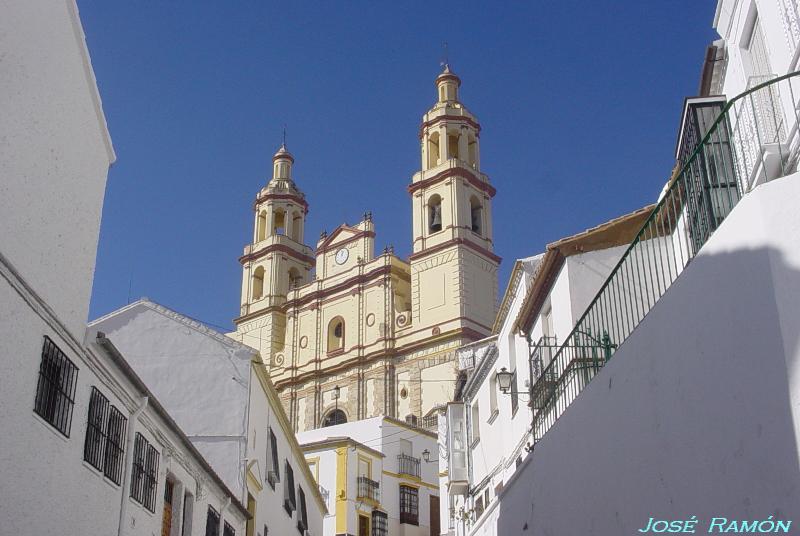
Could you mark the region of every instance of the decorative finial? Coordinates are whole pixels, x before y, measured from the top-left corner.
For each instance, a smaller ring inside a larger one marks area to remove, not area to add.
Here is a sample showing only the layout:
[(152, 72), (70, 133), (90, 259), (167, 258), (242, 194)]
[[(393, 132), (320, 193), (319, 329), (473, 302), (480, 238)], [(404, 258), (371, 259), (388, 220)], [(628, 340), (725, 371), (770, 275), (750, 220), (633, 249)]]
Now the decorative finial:
[(449, 71), (448, 45), (446, 41), (443, 44), (442, 57), (442, 61), (440, 62), (440, 66), (444, 67), (444, 71)]
[(320, 240), (327, 238), (327, 233), (326, 231), (322, 231), (320, 235)]
[(283, 129), (282, 141), (282, 145), (285, 149), (286, 145), (286, 124), (284, 124)]

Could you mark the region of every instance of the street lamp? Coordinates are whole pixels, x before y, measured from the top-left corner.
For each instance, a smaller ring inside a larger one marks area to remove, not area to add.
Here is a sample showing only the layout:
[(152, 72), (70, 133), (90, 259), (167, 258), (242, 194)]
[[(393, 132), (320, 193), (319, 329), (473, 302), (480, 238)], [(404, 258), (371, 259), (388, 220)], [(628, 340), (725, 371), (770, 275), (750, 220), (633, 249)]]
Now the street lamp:
[(423, 460), (427, 463), (434, 462), (438, 461), (438, 459), (431, 460), (430, 457), (430, 452), (428, 449), (424, 449), (422, 453)]
[(507, 370), (506, 367), (502, 367), (501, 370), (496, 372), (496, 378), (499, 389), (503, 394), (508, 394), (512, 387), (513, 373)]

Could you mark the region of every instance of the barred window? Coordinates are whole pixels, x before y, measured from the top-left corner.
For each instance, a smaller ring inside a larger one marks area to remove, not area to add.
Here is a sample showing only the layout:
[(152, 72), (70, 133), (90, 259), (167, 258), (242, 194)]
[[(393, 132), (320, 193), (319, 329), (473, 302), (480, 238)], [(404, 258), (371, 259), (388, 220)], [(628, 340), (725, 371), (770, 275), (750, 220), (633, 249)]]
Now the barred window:
[(517, 377), (517, 371), (515, 370), (512, 377), (511, 394), (511, 399), (512, 415), (517, 411), (519, 404), (518, 382)]
[(155, 448), (138, 432), (135, 437), (133, 464), (131, 479), (131, 497), (140, 503), (153, 513), (155, 510), (155, 494), (157, 485), (157, 481), (159, 454)]
[(304, 534), (308, 527), (306, 504), (305, 495), (303, 490), (301, 486), (298, 486), (298, 493), (299, 505), (297, 525), (298, 531), (302, 534)]
[(269, 428), (269, 441), (267, 447), (267, 481), (273, 490), (275, 489), (275, 484), (280, 481), (279, 461), (276, 436), (271, 428)]
[(121, 480), (122, 464), (124, 449), (124, 438), (127, 425), (127, 418), (114, 406), (110, 405), (108, 399), (94, 386), (91, 392), (84, 449), (84, 460), (94, 467), (101, 471), (114, 483), (119, 484)]
[(284, 495), (284, 508), (290, 517), (296, 508), (296, 503), (293, 474), (293, 470), (287, 459), (285, 465)]
[(418, 525), (418, 489), (409, 486), (400, 485), (400, 523)]
[(235, 529), (226, 521), (224, 524), (223, 532), (223, 536), (235, 536)]
[(56, 345), (49, 337), (45, 336), (43, 346), (36, 394), (34, 411), (68, 438), (70, 432), (78, 369), (74, 364)]
[(205, 536), (218, 536), (219, 530), (220, 516), (213, 507), (209, 506), (208, 508), (206, 526)]
[(372, 513), (372, 536), (388, 536), (388, 521), (386, 513), (375, 509)]

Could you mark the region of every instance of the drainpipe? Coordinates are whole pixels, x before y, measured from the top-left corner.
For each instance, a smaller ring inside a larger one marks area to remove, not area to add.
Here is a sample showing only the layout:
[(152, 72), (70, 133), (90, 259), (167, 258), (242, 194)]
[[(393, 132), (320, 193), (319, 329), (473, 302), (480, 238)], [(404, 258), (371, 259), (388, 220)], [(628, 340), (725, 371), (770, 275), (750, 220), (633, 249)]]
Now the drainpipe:
[(220, 523), (218, 529), (218, 536), (223, 536), (224, 524), (224, 514), (226, 510), (231, 504), (231, 498), (227, 496), (225, 502), (222, 506), (220, 512)]
[(125, 470), (123, 476), (120, 510), (118, 529), (118, 536), (124, 536), (125, 528), (124, 526), (128, 502), (127, 492), (129, 485), (133, 462), (133, 446), (136, 430), (136, 423), (148, 404), (148, 397), (143, 397), (139, 406), (133, 413), (130, 418), (126, 441), (126, 447)]

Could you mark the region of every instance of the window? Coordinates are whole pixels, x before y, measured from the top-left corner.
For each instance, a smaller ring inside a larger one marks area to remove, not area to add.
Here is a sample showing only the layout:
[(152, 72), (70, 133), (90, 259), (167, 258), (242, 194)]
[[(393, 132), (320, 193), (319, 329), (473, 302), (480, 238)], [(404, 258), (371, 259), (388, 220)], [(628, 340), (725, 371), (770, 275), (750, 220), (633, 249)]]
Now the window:
[(135, 437), (132, 474), (131, 477), (131, 489), (130, 496), (153, 513), (155, 510), (155, 493), (157, 485), (159, 454), (153, 446), (138, 432)]
[(471, 406), (471, 422), (472, 444), (476, 443), (480, 438), (480, 415), (479, 404), (476, 400)]
[(117, 484), (120, 484), (123, 465), (124, 440), (127, 424), (127, 420), (117, 408), (110, 405), (108, 400), (100, 391), (93, 387), (91, 393), (86, 434), (84, 448), (84, 460), (96, 468), (104, 472), (105, 476)]
[(472, 196), (470, 200), (471, 228), (472, 231), (478, 234), (481, 234), (482, 225), (482, 207), (476, 196)]
[(487, 420), (491, 421), (492, 419), (498, 412), (497, 392), (498, 390), (497, 379), (496, 374), (492, 374), (490, 378), (489, 387), (490, 409), (490, 414)]
[(297, 525), (298, 530), (302, 535), (307, 530), (308, 526), (306, 504), (305, 495), (303, 490), (301, 486), (298, 486), (298, 491), (299, 507)]
[(484, 506), (483, 495), (479, 495), (474, 503), (474, 511), (476, 521), (483, 514), (484, 510)]
[(284, 235), (286, 230), (286, 213), (281, 210), (276, 210), (273, 215), (273, 235)]
[(205, 536), (218, 536), (219, 532), (219, 527), (220, 519), (219, 515), (213, 507), (209, 506), (207, 514), (207, 518)]
[(36, 395), (34, 411), (68, 438), (70, 432), (78, 369), (72, 362), (55, 344), (49, 337), (45, 336), (42, 352)]
[(409, 486), (400, 485), (400, 523), (418, 525), (418, 489)]
[(235, 529), (226, 521), (224, 524), (223, 532), (223, 536), (235, 536)]
[(328, 327), (328, 343), (327, 352), (330, 353), (343, 350), (344, 346), (344, 339), (345, 331), (344, 320), (339, 315), (330, 321)]
[(295, 267), (291, 267), (288, 274), (289, 276), (289, 288), (292, 289), (301, 285), (302, 283), (302, 277), (299, 272)]
[(442, 203), (440, 195), (432, 195), (428, 202), (428, 213), (429, 217), (428, 224), (428, 229), (431, 234), (442, 230)]
[(388, 518), (386, 513), (375, 509), (372, 513), (372, 536), (388, 536)]
[(253, 276), (252, 287), (252, 299), (259, 299), (263, 297), (263, 293), (264, 279), (265, 270), (263, 266), (260, 266), (255, 269)]
[(511, 399), (512, 417), (514, 413), (515, 414), (518, 408), (519, 404), (518, 378), (516, 369), (512, 375), (511, 390)]
[(275, 484), (280, 481), (279, 461), (276, 436), (271, 428), (269, 430), (269, 442), (267, 448), (267, 481), (272, 489), (275, 490)]
[(263, 241), (266, 237), (266, 211), (261, 211), (258, 216), (257, 221), (257, 230), (256, 241)]
[(292, 467), (287, 459), (285, 463), (284, 498), (284, 508), (290, 517), (296, 508), (296, 501), (294, 485), (293, 472)]
[(334, 409), (325, 416), (322, 423), (322, 427), (326, 427), (346, 423), (347, 419), (345, 414), (343, 410), (338, 409)]

